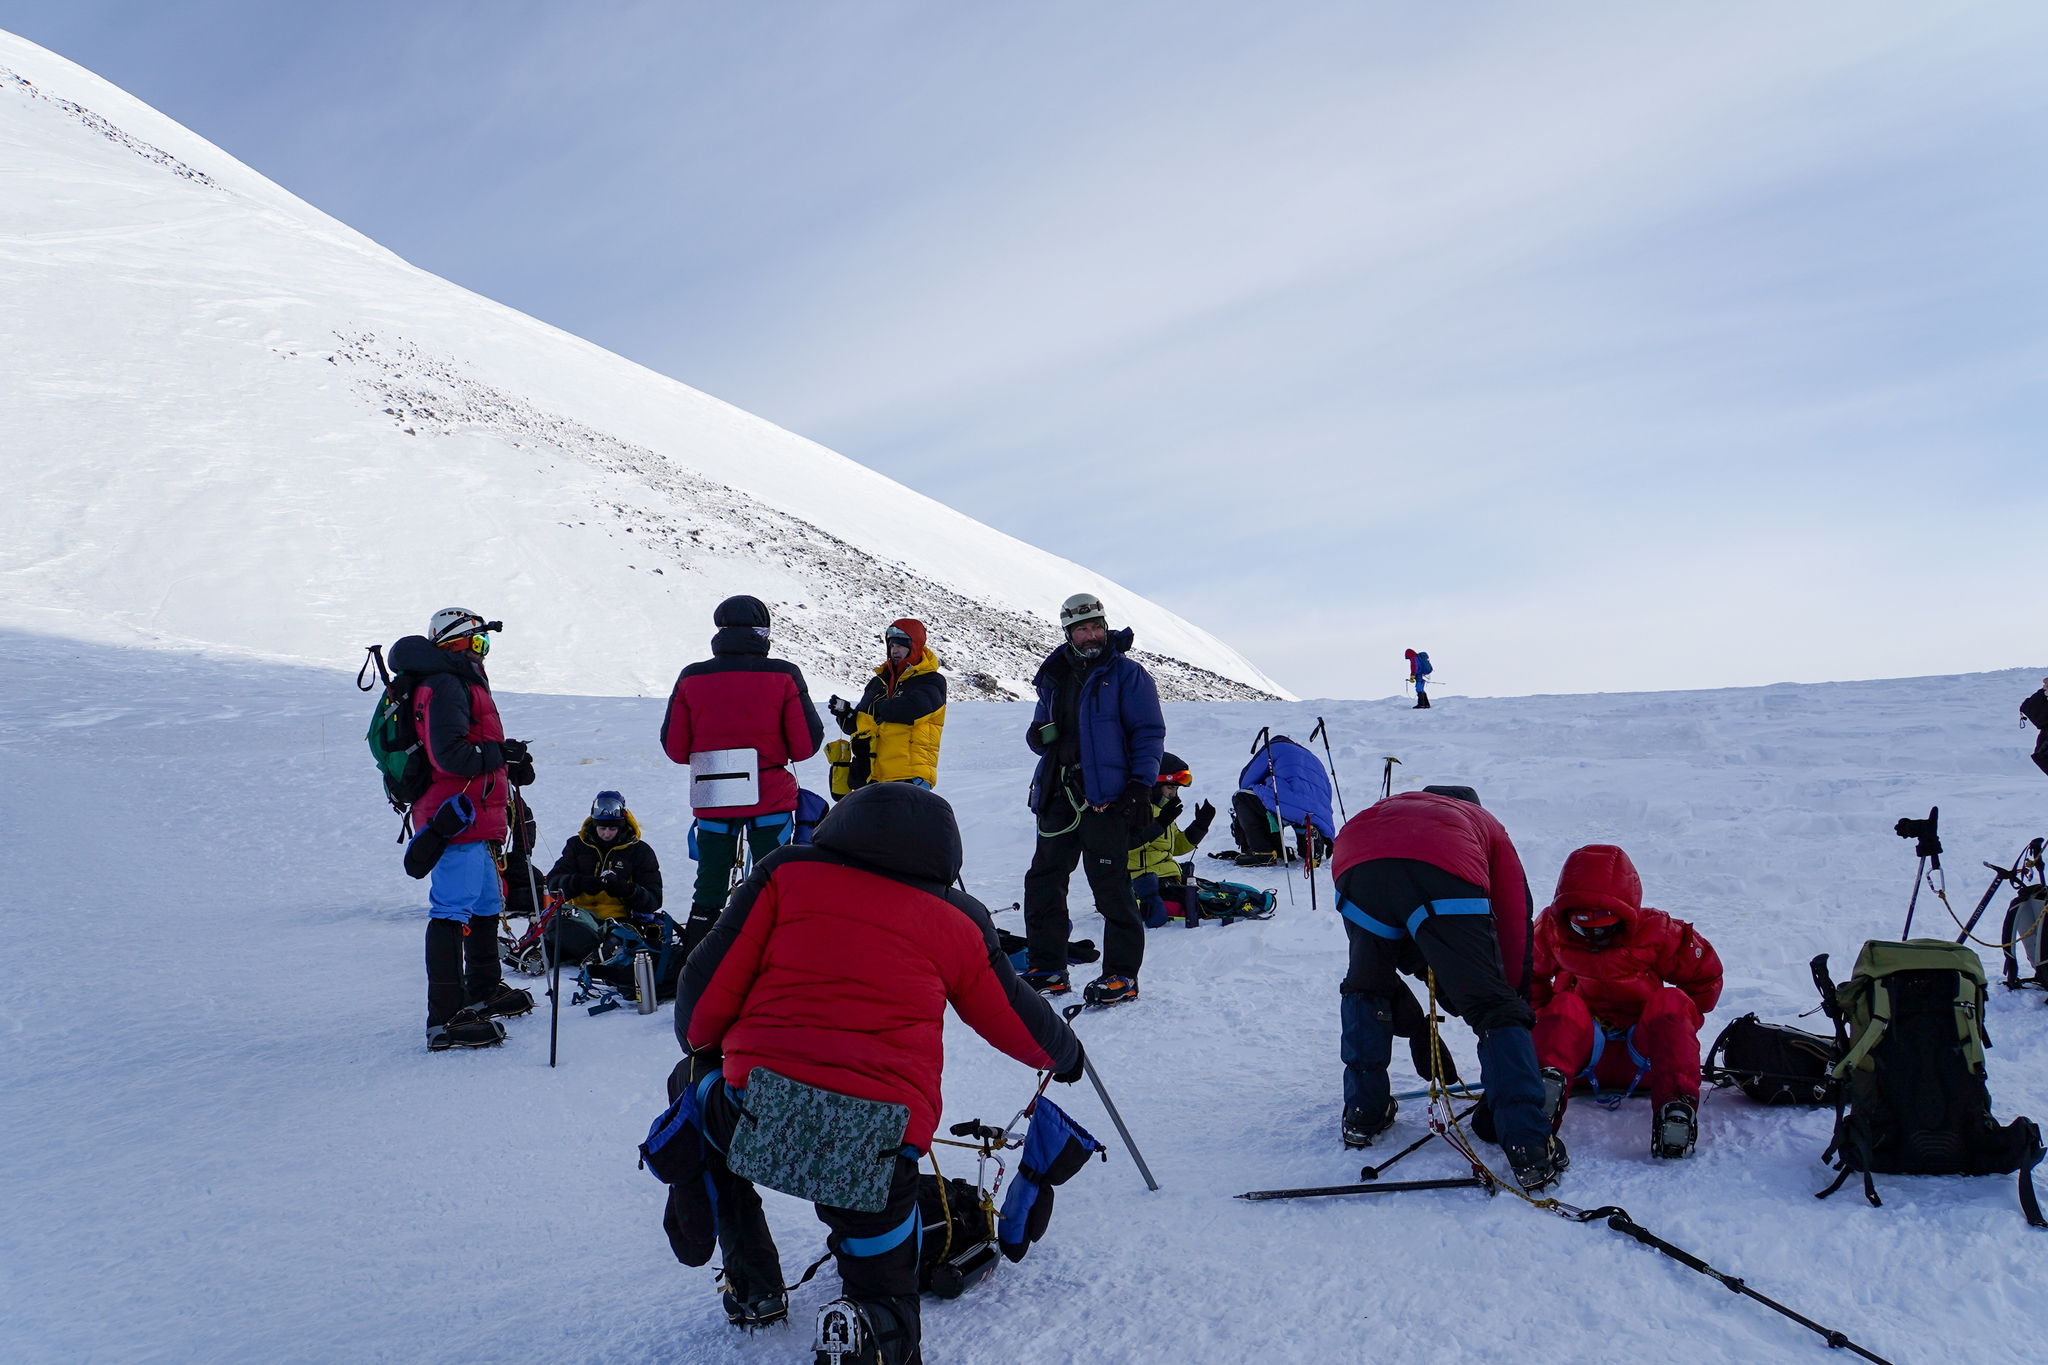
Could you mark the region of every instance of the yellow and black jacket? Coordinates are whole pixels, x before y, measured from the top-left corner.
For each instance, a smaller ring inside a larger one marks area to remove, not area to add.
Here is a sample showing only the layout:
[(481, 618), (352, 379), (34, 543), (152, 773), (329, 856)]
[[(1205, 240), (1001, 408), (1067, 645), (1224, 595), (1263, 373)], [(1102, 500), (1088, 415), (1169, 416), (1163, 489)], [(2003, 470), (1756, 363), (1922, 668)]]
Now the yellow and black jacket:
[(599, 918), (615, 918), (627, 913), (651, 914), (661, 908), (663, 889), (659, 862), (651, 846), (641, 840), (638, 823), (629, 811), (618, 835), (608, 844), (599, 840), (590, 819), (566, 842), (561, 856), (548, 875), (547, 887)]
[(879, 666), (855, 709), (850, 727), (843, 718), (841, 728), (854, 737), (850, 789), (870, 783), (918, 779), (935, 788), (946, 703), (947, 682), (931, 649), (925, 648), (918, 659), (892, 678), (890, 665)]

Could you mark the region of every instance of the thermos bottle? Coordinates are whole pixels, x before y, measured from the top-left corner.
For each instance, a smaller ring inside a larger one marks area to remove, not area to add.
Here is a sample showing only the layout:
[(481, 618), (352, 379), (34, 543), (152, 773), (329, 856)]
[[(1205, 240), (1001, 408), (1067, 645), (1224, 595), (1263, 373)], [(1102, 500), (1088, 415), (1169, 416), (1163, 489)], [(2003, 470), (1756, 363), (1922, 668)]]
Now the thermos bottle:
[(635, 954), (633, 967), (638, 1013), (645, 1015), (655, 1013), (657, 1006), (653, 956), (648, 952), (642, 951)]

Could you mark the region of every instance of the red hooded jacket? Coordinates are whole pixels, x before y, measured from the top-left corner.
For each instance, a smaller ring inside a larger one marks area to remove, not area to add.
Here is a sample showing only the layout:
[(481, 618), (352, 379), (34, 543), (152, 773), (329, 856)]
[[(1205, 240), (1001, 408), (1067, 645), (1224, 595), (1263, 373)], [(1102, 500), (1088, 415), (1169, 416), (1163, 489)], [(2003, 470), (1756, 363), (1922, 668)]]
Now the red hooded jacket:
[(961, 846), (951, 807), (935, 793), (901, 782), (864, 786), (841, 801), (818, 826), (811, 846), (781, 847), (759, 862), (685, 966), (675, 1004), (676, 1033), (687, 1049), (722, 1048), (727, 1083), (743, 1087), (755, 1066), (836, 1093), (909, 1106), (904, 1141), (924, 1152), (942, 1113), (943, 1028), (946, 1005), (993, 1046), (1033, 1069), (1064, 1070), (1074, 1065), (1081, 1043), (1042, 997), (1019, 981), (980, 902), (947, 885), (960, 870)]
[(1333, 878), (1340, 879), (1354, 865), (1381, 858), (1407, 858), (1427, 863), (1487, 891), (1507, 982), (1521, 991), (1530, 980), (1529, 929), (1533, 900), (1517, 853), (1502, 823), (1475, 803), (1430, 792), (1406, 792), (1377, 802), (1344, 824), (1335, 842), (1332, 861)]
[[(1535, 934), (1535, 982), (1532, 1003), (1540, 1009), (1559, 993), (1575, 992), (1598, 1020), (1620, 1027), (1634, 1026), (1651, 996), (1667, 983), (1685, 992), (1703, 1016), (1715, 1007), (1722, 989), (1723, 968), (1715, 950), (1690, 924), (1641, 904), (1641, 880), (1626, 852), (1614, 845), (1588, 845), (1571, 853), (1561, 872), (1553, 901), (1538, 917)], [(1605, 947), (1596, 948), (1570, 929), (1567, 919), (1574, 910), (1601, 909), (1619, 916), (1622, 931)]]

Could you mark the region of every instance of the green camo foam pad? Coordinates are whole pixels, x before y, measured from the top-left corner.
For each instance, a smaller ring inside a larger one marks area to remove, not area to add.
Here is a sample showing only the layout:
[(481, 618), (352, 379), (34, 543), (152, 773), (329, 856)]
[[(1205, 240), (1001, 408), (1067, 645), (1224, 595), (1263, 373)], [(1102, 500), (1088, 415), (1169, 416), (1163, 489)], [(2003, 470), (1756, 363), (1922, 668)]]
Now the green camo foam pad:
[(742, 1101), (743, 1116), (737, 1124), (725, 1159), (731, 1172), (758, 1185), (827, 1206), (861, 1212), (884, 1210), (908, 1119), (908, 1106), (856, 1098), (813, 1087), (758, 1066), (750, 1072)]

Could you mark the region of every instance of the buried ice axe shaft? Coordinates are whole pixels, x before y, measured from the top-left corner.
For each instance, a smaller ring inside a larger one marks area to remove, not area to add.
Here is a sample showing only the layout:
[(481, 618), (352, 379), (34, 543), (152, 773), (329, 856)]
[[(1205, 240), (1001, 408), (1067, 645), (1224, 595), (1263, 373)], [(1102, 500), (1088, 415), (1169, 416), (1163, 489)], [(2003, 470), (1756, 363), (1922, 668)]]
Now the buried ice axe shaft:
[[(1151, 1192), (1156, 1192), (1159, 1187), (1095, 1069), (1084, 1048), (1083, 1055), (1084, 1070)], [(1080, 1003), (1067, 1008), (1063, 1013), (1070, 1023), (1084, 1008)]]

